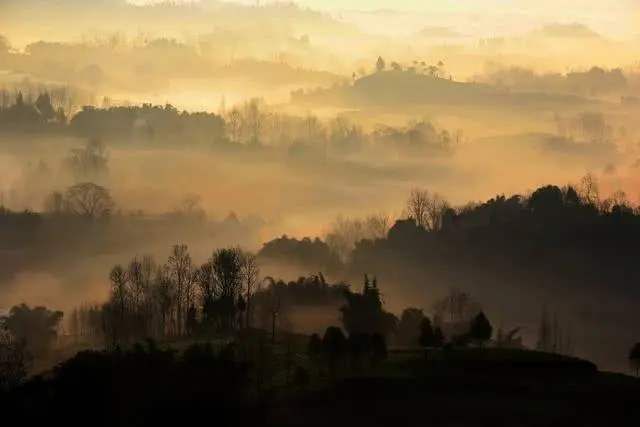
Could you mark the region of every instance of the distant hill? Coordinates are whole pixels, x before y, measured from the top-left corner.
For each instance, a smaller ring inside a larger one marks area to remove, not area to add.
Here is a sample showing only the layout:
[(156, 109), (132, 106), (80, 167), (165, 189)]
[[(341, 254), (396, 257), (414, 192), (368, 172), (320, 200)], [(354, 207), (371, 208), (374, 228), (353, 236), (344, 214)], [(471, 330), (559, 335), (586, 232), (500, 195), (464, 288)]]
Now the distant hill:
[(560, 24), (556, 23), (547, 25), (536, 31), (534, 31), (532, 35), (552, 38), (589, 38), (593, 39), (602, 38), (602, 36), (585, 25), (577, 23), (569, 24)]
[(435, 38), (439, 39), (446, 38), (459, 38), (464, 36), (460, 33), (448, 27), (432, 26), (427, 26), (418, 32), (418, 36), (426, 38)]
[(392, 70), (375, 73), (358, 79), (351, 85), (340, 86), (304, 93), (299, 91), (292, 94), (292, 102), (303, 103), (354, 106), (426, 104), (476, 105), (544, 106), (551, 105), (585, 103), (589, 100), (575, 96), (538, 93), (514, 93), (491, 85), (461, 82), (431, 76), (411, 71)]
[(245, 79), (255, 83), (282, 85), (311, 84), (318, 86), (326, 86), (345, 79), (338, 75), (329, 72), (312, 70), (298, 67), (294, 67), (286, 63), (269, 61), (262, 61), (250, 59), (238, 60), (218, 69), (212, 73), (212, 77), (217, 78), (222, 78)]

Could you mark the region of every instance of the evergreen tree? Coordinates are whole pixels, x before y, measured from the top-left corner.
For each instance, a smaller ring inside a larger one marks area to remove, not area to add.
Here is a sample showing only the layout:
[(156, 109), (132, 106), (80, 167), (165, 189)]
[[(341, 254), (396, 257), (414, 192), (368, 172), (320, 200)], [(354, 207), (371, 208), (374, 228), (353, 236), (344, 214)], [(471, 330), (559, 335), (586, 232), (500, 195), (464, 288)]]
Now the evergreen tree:
[(420, 344), (424, 347), (435, 347), (436, 341), (436, 337), (431, 321), (427, 316), (422, 321), (420, 327)]
[(483, 312), (480, 312), (472, 321), (469, 333), (469, 338), (478, 341), (482, 345), (491, 338), (493, 332), (493, 328), (490, 323), (486, 316)]

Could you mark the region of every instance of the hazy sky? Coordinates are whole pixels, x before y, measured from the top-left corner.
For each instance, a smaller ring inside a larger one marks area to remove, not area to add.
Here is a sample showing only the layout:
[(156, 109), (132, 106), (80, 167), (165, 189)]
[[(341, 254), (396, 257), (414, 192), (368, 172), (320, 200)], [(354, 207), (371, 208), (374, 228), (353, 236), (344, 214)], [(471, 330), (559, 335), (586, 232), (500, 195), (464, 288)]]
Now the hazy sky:
[[(364, 10), (387, 9), (420, 10), (427, 11), (431, 10), (456, 11), (462, 12), (469, 11), (483, 11), (492, 12), (488, 8), (498, 11), (521, 12), (528, 11), (549, 13), (553, 11), (562, 15), (587, 11), (596, 12), (609, 12), (629, 9), (640, 4), (640, 0), (456, 0), (452, 1), (436, 0), (297, 0), (296, 3), (318, 9), (359, 9)], [(243, 3), (255, 4), (257, 0), (235, 0)], [(273, 1), (267, 0), (261, 0), (261, 3), (268, 3)]]
[[(454, 0), (450, 1), (442, 0), (295, 0), (294, 2), (314, 9), (334, 11), (345, 10), (357, 10), (368, 11), (381, 9), (456, 14), (480, 13), (485, 19), (491, 16), (519, 16), (524, 20), (528, 19), (530, 23), (557, 22), (569, 23), (578, 22), (586, 24), (601, 32), (616, 35), (640, 33), (637, 29), (640, 22), (640, 0)], [(256, 0), (234, 0), (239, 3), (256, 4)], [(260, 4), (279, 2), (276, 0), (260, 0)]]

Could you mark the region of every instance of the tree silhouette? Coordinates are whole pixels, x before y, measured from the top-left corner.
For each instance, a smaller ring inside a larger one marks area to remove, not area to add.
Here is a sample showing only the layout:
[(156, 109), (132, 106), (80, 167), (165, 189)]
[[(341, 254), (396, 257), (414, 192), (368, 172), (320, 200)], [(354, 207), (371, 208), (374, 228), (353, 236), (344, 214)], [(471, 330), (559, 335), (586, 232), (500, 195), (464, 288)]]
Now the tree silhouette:
[(635, 372), (635, 376), (640, 376), (640, 343), (636, 343), (632, 348), (629, 354), (629, 359), (631, 367)]
[(436, 346), (436, 339), (435, 332), (433, 328), (431, 320), (427, 317), (424, 317), (420, 324), (420, 336), (419, 341), (422, 346), (427, 348)]
[(411, 191), (406, 208), (408, 216), (416, 221), (417, 225), (429, 231), (438, 231), (442, 228), (444, 215), (449, 206), (448, 202), (441, 196), (436, 193), (431, 193), (425, 189), (415, 189)]
[(343, 361), (347, 351), (347, 341), (341, 328), (337, 327), (328, 327), (326, 330), (322, 340), (323, 353), (326, 359), (331, 376), (335, 379), (338, 370)]
[(387, 359), (388, 353), (386, 341), (385, 336), (379, 333), (374, 333), (371, 337), (372, 364), (372, 365), (377, 366), (382, 362)]
[(323, 349), (323, 342), (321, 338), (320, 338), (318, 334), (314, 333), (309, 339), (307, 347), (307, 354), (310, 359), (313, 363), (317, 363), (322, 355)]
[(376, 70), (377, 72), (381, 72), (385, 70), (386, 66), (386, 64), (384, 60), (381, 56), (379, 56), (376, 62)]
[(105, 188), (93, 183), (82, 183), (70, 187), (66, 192), (64, 196), (64, 204), (67, 211), (73, 214), (92, 219), (98, 219), (108, 217), (112, 212), (115, 205), (108, 190)]
[(25, 304), (16, 306), (12, 307), (8, 315), (3, 320), (4, 326), (9, 333), (11, 337), (19, 342), (23, 342), (29, 352), (35, 356), (40, 356), (47, 355), (54, 343), (57, 336), (57, 328), (63, 317), (62, 311), (51, 311), (42, 306), (31, 308)]
[(414, 346), (420, 343), (421, 331), (421, 325), (425, 318), (422, 310), (415, 308), (407, 308), (402, 313), (400, 320), (398, 324), (397, 337), (399, 343), (410, 346)]
[(0, 318), (0, 393), (8, 390), (20, 384), (27, 377), (27, 371), (30, 360), (26, 350), (24, 340), (19, 340), (15, 338), (7, 328), (4, 321)]
[(482, 346), (486, 341), (490, 340), (493, 332), (493, 329), (491, 325), (484, 312), (481, 312), (472, 320), (469, 332), (469, 338), (470, 338), (476, 341)]
[(366, 274), (364, 280), (364, 284), (362, 293), (354, 293), (350, 291), (346, 291), (345, 296), (348, 303), (341, 308), (343, 324), (345, 328), (350, 334), (357, 333), (368, 333), (366, 334), (380, 333), (384, 335), (389, 335), (396, 330), (397, 320), (393, 314), (384, 311), (379, 289), (378, 289), (376, 277), (371, 282)]

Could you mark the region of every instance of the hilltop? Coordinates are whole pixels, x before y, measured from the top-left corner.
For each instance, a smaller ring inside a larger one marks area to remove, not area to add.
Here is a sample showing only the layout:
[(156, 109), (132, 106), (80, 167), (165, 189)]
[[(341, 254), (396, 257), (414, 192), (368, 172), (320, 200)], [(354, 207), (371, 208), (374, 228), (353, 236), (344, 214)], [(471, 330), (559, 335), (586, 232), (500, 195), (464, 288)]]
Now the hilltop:
[(448, 78), (426, 75), (410, 70), (389, 70), (374, 73), (355, 80), (352, 85), (340, 86), (303, 93), (299, 91), (292, 94), (292, 101), (297, 103), (342, 105), (351, 106), (366, 106), (422, 104), (465, 105), (522, 106), (533, 105), (539, 107), (551, 105), (571, 105), (588, 103), (586, 99), (570, 95), (549, 94), (540, 92), (516, 93), (490, 85), (470, 82), (461, 82)]

